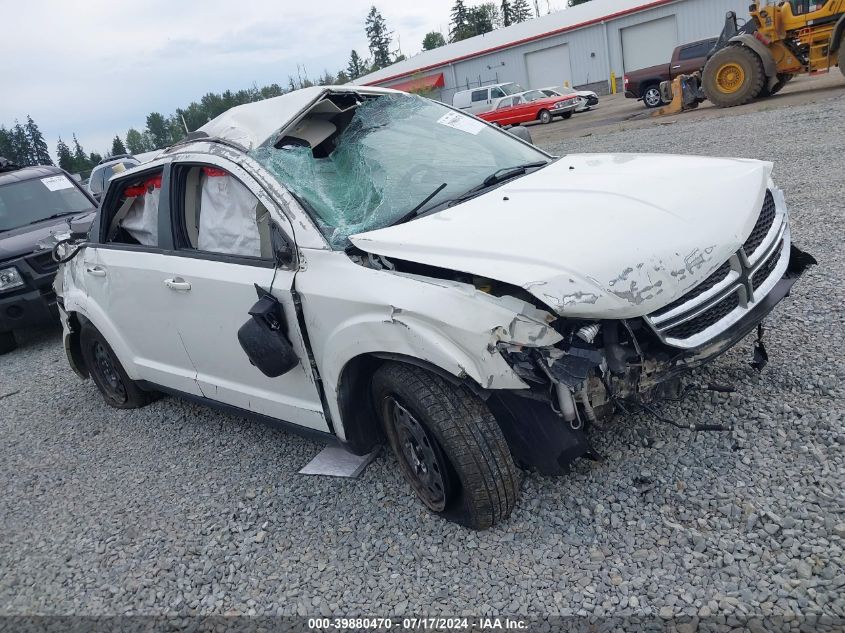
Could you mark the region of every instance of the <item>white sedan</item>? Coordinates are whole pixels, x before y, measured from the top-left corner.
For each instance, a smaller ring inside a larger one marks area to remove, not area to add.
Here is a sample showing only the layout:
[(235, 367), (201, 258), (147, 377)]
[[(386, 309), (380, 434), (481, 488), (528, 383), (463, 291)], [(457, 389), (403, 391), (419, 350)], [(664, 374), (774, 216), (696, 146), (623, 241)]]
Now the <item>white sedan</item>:
[(576, 108), (575, 112), (587, 111), (599, 104), (599, 96), (593, 91), (578, 90), (568, 87), (547, 87), (539, 90), (547, 97), (560, 96), (566, 96), (577, 95), (581, 100), (580, 105)]

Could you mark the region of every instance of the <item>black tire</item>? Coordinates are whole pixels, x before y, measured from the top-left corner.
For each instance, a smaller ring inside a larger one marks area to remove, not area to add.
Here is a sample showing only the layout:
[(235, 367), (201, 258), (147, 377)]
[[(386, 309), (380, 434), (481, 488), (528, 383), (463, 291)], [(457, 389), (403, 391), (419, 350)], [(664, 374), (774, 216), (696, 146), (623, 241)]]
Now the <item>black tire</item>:
[(838, 52), (838, 56), (837, 61), (840, 72), (845, 78), (845, 37), (840, 40)]
[[(746, 104), (763, 94), (767, 81), (762, 62), (757, 54), (749, 48), (739, 45), (731, 45), (715, 53), (708, 61), (704, 68), (702, 82), (704, 91), (710, 101), (719, 107), (733, 107)], [(738, 67), (742, 70), (742, 76), (735, 88), (729, 89), (727, 85), (720, 86), (720, 74), (727, 65)]]
[(129, 378), (107, 341), (97, 329), (89, 323), (85, 323), (82, 327), (80, 333), (80, 341), (82, 356), (92, 378), (107, 404), (117, 409), (132, 409), (144, 406), (156, 398), (156, 394), (142, 390), (135, 381)]
[(13, 351), (17, 348), (17, 343), (13, 332), (9, 331), (10, 332), (0, 332), (0, 355), (4, 355)]
[(550, 112), (544, 109), (539, 112), (537, 118), (542, 124), (547, 124), (551, 122), (553, 118)]
[(660, 107), (664, 105), (664, 102), (660, 93), (659, 84), (652, 84), (645, 87), (642, 93), (643, 98), (643, 102), (646, 108), (651, 109)]
[(565, 120), (571, 119), (573, 115), (573, 111), (570, 111), (563, 114), (562, 117)]
[(458, 523), (474, 529), (486, 529), (506, 519), (514, 509), (519, 493), (519, 477), (500, 427), (484, 402), (465, 388), (454, 386), (438, 376), (418, 367), (389, 361), (377, 370), (372, 381), (373, 398), (386, 435), (404, 476), (417, 495), (430, 510)]

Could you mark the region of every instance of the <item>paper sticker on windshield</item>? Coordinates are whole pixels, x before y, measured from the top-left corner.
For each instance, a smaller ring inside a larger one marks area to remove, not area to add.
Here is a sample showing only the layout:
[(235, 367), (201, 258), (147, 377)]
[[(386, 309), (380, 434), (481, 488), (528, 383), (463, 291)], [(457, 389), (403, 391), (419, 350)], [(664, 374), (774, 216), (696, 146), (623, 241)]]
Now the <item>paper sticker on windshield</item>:
[(56, 191), (71, 188), (73, 187), (72, 182), (64, 175), (51, 176), (53, 177), (42, 178), (41, 181), (50, 191)]
[(444, 115), (437, 120), (437, 123), (475, 135), (479, 134), (481, 130), (485, 128), (485, 123), (456, 112), (451, 112)]

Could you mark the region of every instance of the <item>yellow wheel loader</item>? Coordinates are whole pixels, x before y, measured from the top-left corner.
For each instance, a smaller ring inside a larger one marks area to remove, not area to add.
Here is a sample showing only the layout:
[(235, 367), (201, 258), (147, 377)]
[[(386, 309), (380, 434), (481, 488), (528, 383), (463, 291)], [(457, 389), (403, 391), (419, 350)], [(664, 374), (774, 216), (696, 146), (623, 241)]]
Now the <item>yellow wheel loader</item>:
[(775, 94), (796, 74), (822, 72), (836, 65), (845, 76), (845, 0), (783, 0), (777, 1), (759, 0), (749, 7), (750, 19), (740, 26), (735, 13), (728, 12), (725, 27), (702, 72), (702, 88), (707, 97), (717, 106), (730, 107), (745, 104), (754, 99)]

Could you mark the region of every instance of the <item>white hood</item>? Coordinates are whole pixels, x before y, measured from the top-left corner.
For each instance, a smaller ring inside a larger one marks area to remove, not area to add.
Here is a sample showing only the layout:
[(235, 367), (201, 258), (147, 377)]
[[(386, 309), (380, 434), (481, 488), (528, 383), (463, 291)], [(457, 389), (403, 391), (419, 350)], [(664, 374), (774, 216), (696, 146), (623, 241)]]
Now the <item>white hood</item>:
[(351, 236), (354, 246), (374, 254), (469, 273), (522, 287), (561, 315), (590, 318), (629, 318), (646, 315), (668, 304), (705, 279), (739, 248), (752, 229), (761, 209), (773, 164), (753, 160), (629, 154), (566, 155), (551, 165), (459, 205), (408, 223)]

